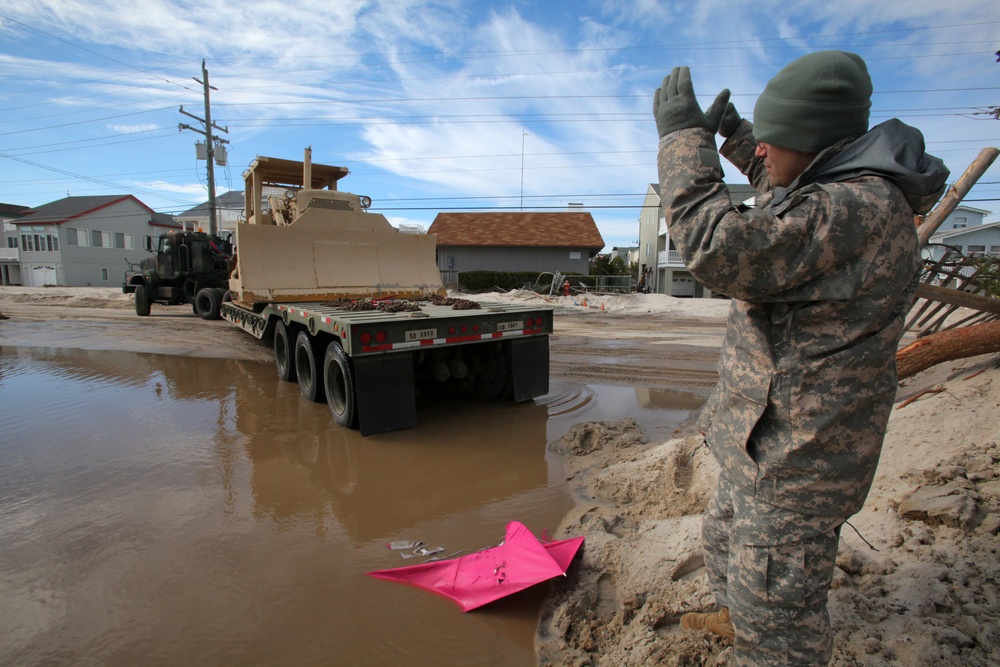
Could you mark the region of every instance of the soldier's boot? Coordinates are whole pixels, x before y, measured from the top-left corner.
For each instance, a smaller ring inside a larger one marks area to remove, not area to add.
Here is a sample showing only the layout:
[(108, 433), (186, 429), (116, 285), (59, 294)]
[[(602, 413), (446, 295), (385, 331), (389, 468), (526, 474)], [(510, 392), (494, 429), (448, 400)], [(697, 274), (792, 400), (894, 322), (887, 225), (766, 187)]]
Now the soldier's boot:
[(720, 611), (707, 613), (689, 613), (682, 615), (680, 622), (681, 626), (689, 630), (706, 630), (726, 638), (732, 639), (736, 636), (728, 608), (722, 608)]

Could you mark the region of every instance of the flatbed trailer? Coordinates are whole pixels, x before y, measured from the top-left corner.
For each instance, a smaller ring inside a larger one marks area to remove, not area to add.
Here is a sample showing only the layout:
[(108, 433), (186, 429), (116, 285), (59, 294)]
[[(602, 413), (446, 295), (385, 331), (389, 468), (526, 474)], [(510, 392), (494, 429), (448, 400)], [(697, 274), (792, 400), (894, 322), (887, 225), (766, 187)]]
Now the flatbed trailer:
[(416, 422), (416, 398), (419, 387), (457, 387), (487, 398), (511, 398), (520, 403), (548, 393), (549, 363), (548, 336), (553, 332), (553, 309), (484, 302), (475, 307), (472, 302), (451, 300), (383, 299), (365, 303), (376, 310), (356, 310), (359, 301), (272, 303), (249, 304), (235, 300), (221, 304), (220, 316), (262, 340), (272, 338), (276, 363), (281, 379), (298, 382), (302, 394), (311, 401), (327, 402), (335, 422), (368, 435), (415, 426)]

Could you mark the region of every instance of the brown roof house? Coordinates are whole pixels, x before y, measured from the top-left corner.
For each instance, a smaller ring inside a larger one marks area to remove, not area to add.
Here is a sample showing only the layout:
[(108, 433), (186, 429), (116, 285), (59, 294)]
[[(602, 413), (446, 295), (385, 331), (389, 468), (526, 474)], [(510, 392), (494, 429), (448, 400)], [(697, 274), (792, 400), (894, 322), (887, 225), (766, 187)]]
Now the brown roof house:
[(589, 262), (606, 245), (591, 214), (584, 211), (543, 212), (439, 213), (427, 232), (437, 236), (437, 264), (446, 283), (455, 283), (459, 272), (480, 270), (513, 272), (524, 271), (575, 273), (585, 275), (589, 274)]

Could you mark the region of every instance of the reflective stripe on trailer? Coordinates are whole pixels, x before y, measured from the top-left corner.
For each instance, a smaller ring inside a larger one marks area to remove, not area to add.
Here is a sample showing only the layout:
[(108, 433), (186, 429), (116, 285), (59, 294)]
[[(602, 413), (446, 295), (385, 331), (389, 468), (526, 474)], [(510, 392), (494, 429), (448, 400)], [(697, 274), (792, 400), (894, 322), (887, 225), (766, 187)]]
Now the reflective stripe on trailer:
[[(292, 315), (296, 315), (296, 308), (295, 309), (285, 305), (278, 305), (279, 311), (288, 311)], [(320, 315), (319, 318), (322, 323), (327, 324), (331, 324), (333, 320), (329, 317)], [(309, 313), (305, 310), (299, 309), (297, 312), (298, 315), (304, 318), (309, 318)]]
[(394, 351), (438, 345), (474, 342), (520, 336), (543, 334), (542, 329), (532, 329), (528, 330), (513, 331), (430, 339), (419, 341), (403, 342), (361, 347), (362, 353)]

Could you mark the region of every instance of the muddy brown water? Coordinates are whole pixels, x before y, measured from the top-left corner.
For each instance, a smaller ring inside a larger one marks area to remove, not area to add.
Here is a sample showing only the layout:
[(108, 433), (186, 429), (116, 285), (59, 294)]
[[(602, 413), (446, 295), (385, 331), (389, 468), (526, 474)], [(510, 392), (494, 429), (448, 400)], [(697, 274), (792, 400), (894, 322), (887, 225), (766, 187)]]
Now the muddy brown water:
[(546, 446), (578, 422), (635, 416), (655, 437), (669, 432), (703, 401), (682, 392), (552, 382), (552, 393), (527, 406), (460, 398), (421, 406), (417, 428), (366, 438), (332, 424), (326, 405), (305, 402), (295, 385), (278, 381), (272, 364), (134, 353), (36, 347), (3, 347), (0, 356), (0, 665), (532, 665), (537, 612), (547, 588), (544, 584), (464, 615), (452, 601), (416, 589), (363, 576), (368, 571), (418, 563), (385, 546), (392, 540), (419, 540), (450, 553), (475, 551), (498, 543), (509, 520), (519, 520), (537, 535), (553, 532), (572, 505), (561, 461)]

